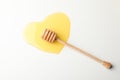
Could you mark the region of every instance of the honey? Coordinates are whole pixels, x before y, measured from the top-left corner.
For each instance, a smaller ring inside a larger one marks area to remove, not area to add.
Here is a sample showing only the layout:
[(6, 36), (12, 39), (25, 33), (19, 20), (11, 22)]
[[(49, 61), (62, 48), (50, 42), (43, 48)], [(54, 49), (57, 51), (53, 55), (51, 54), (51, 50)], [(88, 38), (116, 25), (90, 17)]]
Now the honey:
[(51, 53), (55, 53), (57, 54), (61, 51), (64, 46), (64, 45), (61, 44), (56, 41), (52, 43), (50, 43), (42, 39), (41, 37), (43, 33), (43, 32), (46, 28), (51, 30), (55, 32), (60, 39), (66, 42), (68, 40), (70, 31), (70, 22), (68, 17), (63, 13), (56, 13), (52, 14), (46, 17), (43, 21), (39, 22), (33, 22), (27, 25), (24, 31), (24, 36), (26, 41), (33, 46), (43, 51)]

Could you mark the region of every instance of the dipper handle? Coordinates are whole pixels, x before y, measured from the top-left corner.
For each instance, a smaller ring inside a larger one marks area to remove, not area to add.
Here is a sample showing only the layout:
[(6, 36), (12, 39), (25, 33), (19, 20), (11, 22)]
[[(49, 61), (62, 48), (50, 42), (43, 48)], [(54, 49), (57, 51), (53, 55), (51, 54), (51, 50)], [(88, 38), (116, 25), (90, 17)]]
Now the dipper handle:
[(76, 47), (72, 45), (61, 40), (57, 38), (56, 41), (64, 45), (68, 46), (68, 47), (73, 49), (84, 55), (88, 57), (101, 64), (106, 68), (108, 69), (112, 68), (112, 64), (108, 62), (102, 60), (84, 51), (79, 48)]

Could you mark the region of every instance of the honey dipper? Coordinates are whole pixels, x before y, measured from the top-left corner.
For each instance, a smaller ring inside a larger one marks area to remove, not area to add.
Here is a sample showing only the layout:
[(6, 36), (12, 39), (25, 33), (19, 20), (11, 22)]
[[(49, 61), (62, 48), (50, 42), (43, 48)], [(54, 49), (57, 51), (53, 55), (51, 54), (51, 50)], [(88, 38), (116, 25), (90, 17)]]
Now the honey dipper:
[(106, 68), (108, 69), (112, 68), (112, 64), (108, 62), (102, 60), (84, 51), (68, 43), (63, 41), (57, 37), (57, 35), (54, 31), (47, 29), (45, 29), (42, 36), (42, 39), (47, 41), (51, 43), (54, 43), (52, 42), (56, 41), (71, 48), (83, 54), (88, 57), (101, 64)]

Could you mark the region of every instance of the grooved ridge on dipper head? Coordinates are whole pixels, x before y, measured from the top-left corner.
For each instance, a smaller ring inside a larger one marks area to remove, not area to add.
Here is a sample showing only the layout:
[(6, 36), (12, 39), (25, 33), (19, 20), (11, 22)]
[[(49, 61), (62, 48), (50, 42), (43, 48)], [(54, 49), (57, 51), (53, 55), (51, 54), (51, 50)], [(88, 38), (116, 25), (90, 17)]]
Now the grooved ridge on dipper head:
[(52, 43), (53, 42), (56, 40), (56, 33), (55, 32), (48, 29), (45, 29), (43, 33), (42, 38), (43, 39), (47, 41)]

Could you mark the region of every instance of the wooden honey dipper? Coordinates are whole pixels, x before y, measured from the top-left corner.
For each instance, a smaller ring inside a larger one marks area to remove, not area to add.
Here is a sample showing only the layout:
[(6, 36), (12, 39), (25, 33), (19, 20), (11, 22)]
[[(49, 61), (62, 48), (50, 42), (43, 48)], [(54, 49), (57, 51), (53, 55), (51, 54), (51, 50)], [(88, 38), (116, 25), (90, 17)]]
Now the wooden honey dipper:
[(56, 41), (71, 48), (83, 54), (88, 57), (101, 64), (106, 68), (108, 69), (112, 68), (112, 64), (108, 62), (102, 60), (84, 51), (68, 43), (63, 41), (58, 38), (55, 32), (48, 29), (45, 29), (42, 36), (42, 39), (48, 41), (48, 42), (53, 43), (55, 41)]

